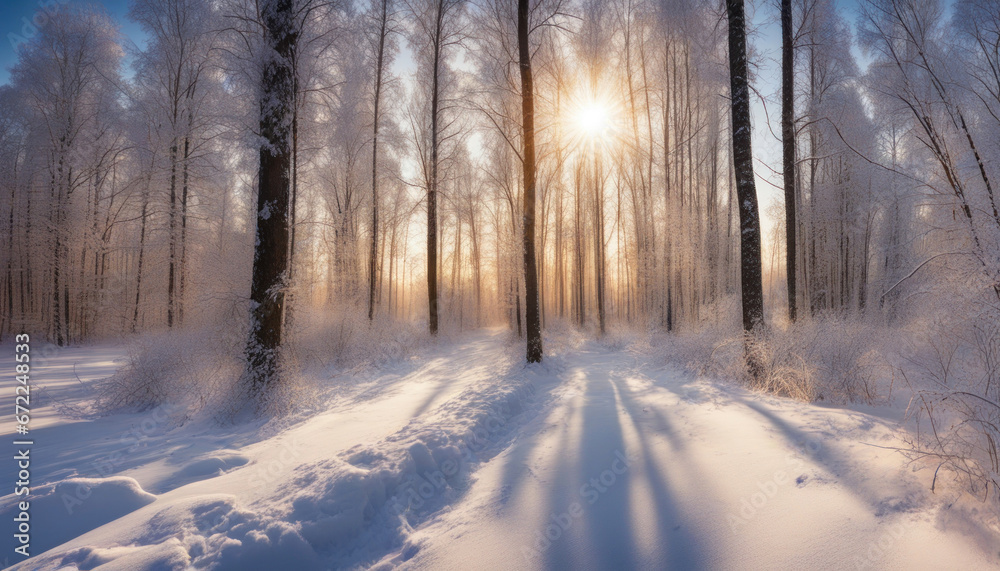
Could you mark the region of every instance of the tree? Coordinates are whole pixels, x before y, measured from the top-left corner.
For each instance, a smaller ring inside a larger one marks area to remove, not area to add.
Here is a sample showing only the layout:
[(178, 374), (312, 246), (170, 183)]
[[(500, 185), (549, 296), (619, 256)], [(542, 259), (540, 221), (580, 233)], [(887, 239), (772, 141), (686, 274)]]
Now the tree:
[(423, 53), (423, 62), (430, 76), (428, 117), (430, 125), (421, 152), (427, 211), (427, 283), (429, 330), (432, 335), (437, 335), (439, 326), (438, 257), (438, 197), (442, 167), (442, 147), (445, 140), (452, 137), (445, 132), (451, 124), (443, 116), (446, 107), (444, 93), (447, 71), (446, 52), (460, 42), (460, 35), (455, 25), (464, 0), (423, 0), (421, 4), (409, 6), (416, 19), (416, 34), (414, 41)]
[(517, 25), (519, 64), (521, 84), (523, 163), (524, 190), (523, 201), (523, 230), (524, 236), (523, 249), (526, 301), (527, 359), (529, 363), (542, 362), (542, 346), (539, 302), (538, 279), (535, 246), (535, 223), (536, 177), (533, 94), (530, 45), (529, 40), (529, 0), (518, 0)]
[(740, 238), (742, 318), (744, 331), (748, 333), (759, 330), (763, 325), (763, 297), (761, 255), (761, 236), (758, 203), (754, 179), (749, 102), (749, 84), (746, 47), (744, 0), (727, 0), (727, 11), (729, 26), (729, 57), (732, 134), (733, 154), (740, 222)]
[(246, 351), (247, 369), (244, 380), (246, 390), (253, 399), (259, 397), (279, 382), (279, 350), (281, 345), (286, 272), (288, 267), (290, 180), (291, 156), (289, 127), (294, 103), (294, 88), (292, 59), (298, 34), (294, 27), (293, 0), (264, 0), (261, 9), (265, 49), (260, 89), (259, 118), (260, 135), (255, 249), (252, 274), (250, 332)]
[(208, 86), (212, 81), (208, 72), (215, 37), (209, 5), (202, 0), (135, 0), (130, 7), (129, 17), (138, 23), (150, 37), (149, 47), (139, 56), (137, 82), (150, 100), (149, 104), (154, 113), (150, 119), (165, 126), (169, 176), (168, 181), (168, 197), (167, 326), (172, 327), (183, 322), (187, 266), (187, 236), (189, 224), (189, 206), (192, 196), (190, 185), (193, 157), (201, 147), (197, 132), (205, 127), (204, 108), (210, 92)]
[(44, 265), (39, 271), (32, 267), (26, 271), (42, 281), (28, 286), (40, 296), (37, 305), (50, 340), (60, 346), (80, 339), (89, 334), (94, 320), (101, 315), (96, 304), (100, 298), (105, 241), (114, 220), (113, 200), (124, 198), (109, 174), (115, 167), (121, 154), (118, 119), (121, 115), (119, 67), (122, 53), (114, 23), (104, 14), (93, 9), (66, 7), (54, 12), (39, 34), (21, 48), (19, 62), (12, 70), (12, 80), (28, 113), (30, 156), (23, 158), (32, 165), (26, 208), (40, 219), (25, 228), (25, 239), (36, 241), (27, 231), (41, 226), (49, 230), (36, 248), (45, 243), (47, 251), (24, 251), (26, 266)]
[(7, 246), (1, 255), (5, 256), (3, 281), (0, 290), (1, 307), (5, 310), (0, 317), (0, 340), (5, 333), (15, 334), (15, 315), (14, 311), (15, 295), (15, 247), (19, 223), (24, 224), (23, 213), (18, 207), (19, 200), (18, 191), (19, 168), (24, 152), (24, 114), (17, 104), (16, 94), (11, 86), (1, 86), (0, 91), (0, 186), (3, 190), (2, 198), (8, 198), (6, 206), (8, 211), (5, 217), (7, 224), (5, 235)]
[(782, 111), (781, 122), (783, 153), (783, 168), (786, 240), (786, 273), (789, 320), (795, 322), (797, 315), (796, 280), (796, 257), (797, 253), (796, 230), (796, 197), (794, 109), (794, 60), (791, 0), (781, 0), (782, 70)]
[(393, 9), (391, 0), (374, 0), (373, 15), (377, 29), (375, 37), (375, 70), (373, 82), (373, 126), (372, 149), (372, 232), (369, 260), (369, 286), (368, 317), (370, 321), (374, 318), (377, 278), (378, 231), (378, 148), (380, 120), (380, 107), (384, 77), (384, 65), (386, 61), (387, 40), (392, 32), (392, 25)]
[[(995, 295), (1000, 299), (1000, 274), (992, 253), (1000, 236), (1000, 215), (993, 174), (977, 140), (982, 140), (975, 117), (966, 115), (967, 108), (956, 92), (966, 90), (954, 78), (943, 27), (942, 8), (938, 2), (920, 0), (866, 0), (862, 5), (861, 41), (876, 54), (869, 73), (874, 93), (904, 109), (912, 128), (915, 149), (922, 147), (935, 168), (933, 178), (924, 185), (939, 195), (951, 195), (949, 208), (952, 222), (961, 220), (972, 243), (971, 254), (979, 264)], [(979, 24), (988, 29), (988, 19), (983, 17)], [(979, 94), (980, 101), (988, 104), (989, 99)], [(984, 86), (982, 79), (970, 83)], [(987, 140), (994, 134), (987, 131)], [(984, 63), (989, 66), (988, 55)]]

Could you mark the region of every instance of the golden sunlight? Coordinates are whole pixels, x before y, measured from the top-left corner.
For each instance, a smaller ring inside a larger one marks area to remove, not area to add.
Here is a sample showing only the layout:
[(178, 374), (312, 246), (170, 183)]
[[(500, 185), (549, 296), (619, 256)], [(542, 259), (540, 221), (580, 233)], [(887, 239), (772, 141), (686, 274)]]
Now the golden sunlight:
[(611, 111), (609, 106), (597, 101), (592, 101), (580, 107), (576, 117), (577, 127), (581, 133), (590, 137), (599, 138), (605, 137), (612, 127)]
[(569, 145), (578, 149), (605, 149), (616, 146), (617, 139), (620, 135), (620, 125), (622, 118), (622, 105), (615, 97), (598, 89), (585, 89), (580, 90), (572, 99), (563, 116), (563, 120)]

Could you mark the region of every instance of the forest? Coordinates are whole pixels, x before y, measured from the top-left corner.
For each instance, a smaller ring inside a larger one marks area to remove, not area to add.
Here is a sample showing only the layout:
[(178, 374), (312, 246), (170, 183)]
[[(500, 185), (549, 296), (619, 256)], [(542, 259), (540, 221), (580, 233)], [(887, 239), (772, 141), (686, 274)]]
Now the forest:
[[(0, 342), (25, 333), (56, 355), (87, 346), (130, 345), (124, 365), (95, 388), (92, 414), (141, 413), (169, 405), (222, 424), (295, 417), (324, 391), (308, 379), (386, 370), (417, 355), (498, 330), (520, 376), (552, 372), (577, 342), (668, 361), (697, 375), (734, 379), (747, 389), (824, 406), (885, 406), (910, 433), (894, 449), (932, 472), (931, 490), (946, 478), (995, 515), (1000, 484), (1000, 105), (1000, 2), (992, 0), (130, 0), (123, 18), (102, 5), (55, 0), (7, 31), (17, 59), (0, 94)], [(326, 564), (370, 564), (373, 553), (342, 560), (316, 548)]]
[[(516, 5), (509, 2), (295, 2), (288, 7), (289, 44), (273, 54), (264, 2), (133, 1), (128, 14), (146, 33), (141, 49), (120, 36), (116, 23), (96, 7), (75, 7), (57, 13), (24, 45), (3, 96), (4, 221), (3, 334), (30, 327), (58, 345), (161, 328), (195, 327), (216, 321), (249, 299), (260, 166), (262, 96), (268, 58), (281, 57), (290, 97), (278, 121), (288, 141), (287, 275), (281, 279), (288, 312), (305, 319), (353, 313), (457, 329), (503, 323), (523, 334), (526, 308), (522, 248), (525, 184)], [(697, 2), (532, 2), (528, 16), (534, 107), (535, 235), (541, 322), (563, 320), (604, 333), (609, 325), (694, 331), (707, 322), (729, 322), (740, 291), (740, 241), (730, 114), (727, 33), (724, 6)], [(786, 173), (787, 243), (764, 236), (770, 287), (766, 306), (775, 319), (869, 313), (896, 316), (908, 283), (891, 288), (928, 254), (960, 249), (987, 274), (993, 224), (990, 142), (997, 123), (996, 16), (989, 2), (959, 3), (981, 27), (957, 30), (955, 46), (937, 46), (951, 25), (935, 2), (866, 3), (858, 41), (871, 61), (867, 75), (859, 73), (850, 26), (831, 1), (790, 4), (789, 124)], [(786, 214), (774, 217), (773, 234), (784, 234)], [(963, 74), (945, 64), (959, 56)]]

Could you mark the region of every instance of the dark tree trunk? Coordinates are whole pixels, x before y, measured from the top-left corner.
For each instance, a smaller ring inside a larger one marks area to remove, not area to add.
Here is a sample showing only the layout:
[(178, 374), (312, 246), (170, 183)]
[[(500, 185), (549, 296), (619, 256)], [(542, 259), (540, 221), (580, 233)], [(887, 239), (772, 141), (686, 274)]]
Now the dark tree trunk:
[(596, 227), (594, 234), (594, 243), (595, 251), (594, 255), (595, 271), (595, 293), (598, 316), (599, 335), (603, 336), (606, 331), (605, 282), (605, 272), (604, 197), (603, 177), (598, 151), (595, 146), (595, 152), (593, 176), (594, 188), (594, 223)]
[(298, 80), (298, 69), (297, 54), (293, 53), (292, 60), (292, 114), (290, 136), (291, 157), (290, 162), (290, 192), (288, 222), (289, 232), (288, 255), (288, 266), (286, 284), (287, 288), (285, 302), (283, 328), (287, 331), (292, 327), (294, 320), (295, 301), (294, 294), (296, 240), (297, 218), (296, 218), (298, 170), (299, 163), (298, 144), (299, 107), (302, 103)]
[(376, 295), (377, 271), (376, 260), (378, 248), (378, 188), (377, 181), (378, 147), (380, 100), (383, 77), (383, 69), (385, 42), (388, 32), (388, 0), (382, 0), (379, 27), (378, 45), (376, 55), (376, 71), (374, 81), (372, 161), (372, 233), (369, 263), (369, 292), (368, 319), (373, 321), (374, 315)]
[(139, 247), (136, 280), (136, 291), (134, 308), (131, 327), (133, 333), (137, 331), (138, 326), (142, 286), (144, 263), (149, 201), (149, 178), (147, 178), (146, 186), (143, 191), (143, 198), (141, 214)]
[(288, 267), (289, 245), (288, 211), (289, 207), (291, 154), (288, 126), (293, 106), (293, 73), (291, 60), (297, 36), (293, 21), (293, 0), (265, 0), (262, 13), (267, 45), (273, 51), (263, 70), (260, 109), (260, 131), (264, 141), (259, 150), (257, 227), (251, 293), (251, 324), (247, 350), (247, 370), (244, 380), (249, 397), (257, 398), (278, 383), (278, 351), (281, 345), (285, 279)]
[(574, 243), (574, 249), (575, 257), (574, 261), (575, 297), (576, 306), (575, 308), (577, 326), (583, 329), (585, 322), (585, 307), (584, 272), (583, 241), (582, 236), (583, 231), (581, 219), (582, 215), (582, 163), (578, 163), (575, 176)]
[[(177, 325), (183, 325), (187, 266), (187, 230), (189, 186), (190, 137), (185, 135), (183, 149), (182, 178), (182, 186), (180, 204), (180, 238), (179, 283), (177, 302)], [(188, 128), (190, 129), (191, 120), (189, 116), (189, 123)]]
[(521, 90), (523, 135), (523, 170), (524, 182), (523, 211), (523, 246), (526, 300), (526, 321), (527, 343), (526, 358), (529, 363), (541, 362), (543, 353), (540, 326), (539, 297), (535, 245), (535, 214), (536, 188), (533, 97), (532, 74), (530, 56), (528, 17), (529, 5), (528, 0), (518, 0), (517, 24), (518, 44)]
[(761, 239), (757, 197), (753, 170), (751, 140), (744, 4), (743, 0), (727, 0), (727, 10), (729, 25), (729, 52), (733, 153), (740, 221), (741, 273), (743, 327), (748, 333), (763, 326), (763, 303), (761, 257)]
[[(168, 266), (167, 311), (167, 328), (172, 328), (174, 324), (176, 308), (177, 256), (176, 248), (177, 220), (177, 165), (178, 143), (175, 135), (170, 148), (170, 159), (171, 167), (169, 185)], [(176, 117), (177, 113), (175, 108), (173, 125), (176, 125)]]
[(795, 183), (796, 185), (794, 118), (794, 80), (793, 76), (794, 60), (792, 29), (792, 13), (791, 0), (782, 0), (781, 7), (782, 51), (782, 116), (783, 168), (786, 228), (786, 272), (789, 320), (794, 322), (797, 317), (796, 274), (796, 222)]
[[(670, 78), (668, 67), (669, 58), (664, 58), (664, 70), (665, 87), (663, 99), (663, 136), (664, 158), (664, 206), (664, 237), (664, 287), (666, 299), (662, 319), (667, 331), (672, 332), (674, 328), (673, 313), (673, 246), (675, 242), (673, 235), (676, 231), (672, 224), (673, 198), (671, 190), (671, 150), (670, 139), (671, 117)], [(665, 53), (670, 54), (670, 41), (665, 41)]]
[[(52, 194), (54, 199), (53, 204), (54, 212), (52, 216), (54, 240), (54, 245), (52, 255), (52, 271), (53, 281), (52, 300), (53, 338), (57, 346), (64, 346), (67, 340), (64, 336), (64, 328), (68, 338), (68, 322), (63, 326), (63, 312), (61, 302), (60, 290), (62, 286), (62, 274), (61, 270), (63, 245), (61, 235), (65, 227), (63, 223), (62, 203), (63, 199), (62, 185), (64, 180), (64, 160), (61, 156), (58, 160), (57, 177), (53, 182)], [(59, 153), (63, 152), (61, 147)]]
[[(8, 246), (7, 256), (6, 279), (6, 305), (7, 310), (4, 322), (4, 327), (0, 329), (0, 341), (2, 341), (3, 333), (5, 331), (14, 334), (14, 305), (13, 300), (14, 294), (13, 283), (14, 279), (13, 272), (13, 259), (15, 251), (14, 247), (15, 225), (15, 216), (17, 193), (17, 164), (15, 158), (14, 163), (14, 175), (11, 180), (11, 191), (9, 207)], [(26, 310), (22, 305), (22, 312), (21, 319), (24, 320), (27, 315)]]
[(438, 255), (437, 232), (437, 195), (439, 140), (440, 68), (442, 56), (441, 52), (443, 37), (444, 0), (438, 0), (433, 43), (433, 58), (431, 116), (431, 179), (428, 186), (427, 207), (428, 218), (427, 241), (427, 270), (429, 313), (429, 330), (432, 335), (436, 335), (438, 331), (439, 312), (438, 303)]

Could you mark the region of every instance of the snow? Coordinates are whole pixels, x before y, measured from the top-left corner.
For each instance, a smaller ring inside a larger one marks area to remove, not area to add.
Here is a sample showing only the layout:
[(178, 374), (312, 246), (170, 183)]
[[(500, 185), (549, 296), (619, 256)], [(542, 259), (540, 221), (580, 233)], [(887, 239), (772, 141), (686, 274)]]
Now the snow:
[(858, 442), (892, 445), (896, 438), (889, 424), (869, 415), (760, 397), (731, 386), (699, 381), (667, 369), (653, 370), (591, 342), (580, 351), (554, 406), (527, 426), (518, 442), (477, 472), (476, 482), (458, 506), (436, 518), (422, 530), (427, 540), (410, 564), (413, 568), (460, 569), (477, 560), (477, 569), (509, 568), (514, 557), (521, 569), (702, 568), (744, 569), (845, 568), (927, 568), (984, 569), (996, 566), (996, 554), (977, 548), (969, 538), (946, 529), (940, 505), (929, 498), (919, 480), (906, 472), (899, 456)]
[[(182, 413), (165, 406), (147, 412), (98, 417), (85, 413), (93, 382), (112, 373), (124, 350), (111, 346), (61, 350), (32, 372), (41, 394), (32, 423), (32, 556), (14, 569), (316, 569), (343, 568), (468, 569), (789, 568), (830, 569), (997, 568), (1000, 527), (983, 524), (990, 507), (938, 482), (937, 495), (928, 491), (934, 465), (910, 463), (894, 450), (902, 438), (894, 410), (829, 408), (754, 394), (723, 380), (699, 378), (637, 350), (571, 338), (546, 339), (546, 362), (525, 367), (520, 344), (509, 344), (505, 332), (487, 330), (440, 341), (417, 354), (349, 377), (348, 390), (332, 391), (317, 414), (224, 427), (209, 419), (181, 421)], [(18, 497), (0, 498), (0, 518), (10, 521)], [(11, 461), (0, 463), (0, 473), (11, 483), (16, 473)], [(319, 383), (345, 383), (343, 375)]]
[[(156, 497), (144, 491), (134, 479), (125, 477), (114, 477), (105, 479), (71, 478), (32, 489), (30, 497), (10, 495), (4, 497), (0, 504), (0, 518), (10, 522), (18, 513), (17, 502), (30, 501), (30, 517), (37, 522), (50, 523), (43, 533), (34, 532), (31, 544), (32, 552), (39, 553), (105, 524), (155, 501)], [(7, 542), (11, 544), (7, 552), (13, 552), (14, 542), (8, 537)], [(49, 522), (61, 522), (57, 527)]]

